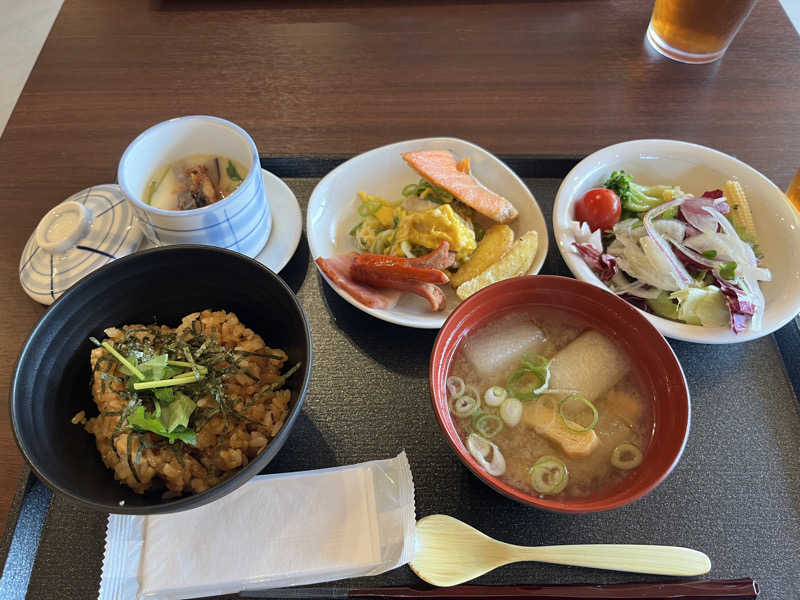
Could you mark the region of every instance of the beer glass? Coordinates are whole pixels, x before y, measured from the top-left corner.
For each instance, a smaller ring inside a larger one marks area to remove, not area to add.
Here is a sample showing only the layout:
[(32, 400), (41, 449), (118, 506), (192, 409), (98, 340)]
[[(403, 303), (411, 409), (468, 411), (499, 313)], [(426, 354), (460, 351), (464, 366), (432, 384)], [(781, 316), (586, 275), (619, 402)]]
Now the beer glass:
[(714, 61), (721, 57), (750, 13), (757, 0), (656, 0), (646, 37), (653, 47), (662, 54), (672, 59), (688, 63), (706, 63)]

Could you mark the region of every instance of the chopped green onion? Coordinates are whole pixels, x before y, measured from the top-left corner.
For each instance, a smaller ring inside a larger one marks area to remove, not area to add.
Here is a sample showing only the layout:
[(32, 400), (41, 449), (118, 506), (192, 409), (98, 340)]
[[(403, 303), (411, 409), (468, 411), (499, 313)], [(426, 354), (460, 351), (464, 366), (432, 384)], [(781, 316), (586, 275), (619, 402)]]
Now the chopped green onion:
[[(496, 444), (472, 432), (467, 439), (467, 446), (470, 453), (484, 470), (490, 475), (495, 476), (500, 476), (506, 471), (506, 464), (503, 456)], [(491, 452), (491, 461), (486, 460)]]
[(568, 473), (566, 465), (560, 460), (553, 456), (541, 456), (530, 470), (531, 480), (531, 484), (534, 489), (541, 494), (558, 494), (565, 488), (568, 481)]
[[(183, 367), (188, 368), (192, 368), (193, 364), (185, 361), (178, 361), (168, 360), (167, 363), (169, 365)], [(208, 370), (206, 366), (200, 365), (194, 364), (200, 373), (206, 373)]]
[(465, 418), (471, 416), (479, 408), (479, 404), (476, 398), (468, 395), (461, 395), (463, 396), (456, 397), (451, 400), (449, 404), (451, 412), (460, 418)]
[(475, 428), (480, 435), (488, 439), (494, 438), (503, 428), (503, 422), (501, 418), (495, 415), (487, 413), (482, 413), (475, 421)]
[(519, 368), (512, 374), (507, 383), (506, 387), (511, 395), (522, 401), (529, 401), (542, 394), (547, 388), (549, 384), (550, 374), (550, 362), (546, 357), (539, 355), (534, 355), (524, 354)]
[(640, 465), (643, 459), (643, 455), (640, 449), (636, 446), (630, 443), (624, 443), (614, 448), (611, 457), (611, 464), (615, 467), (624, 470), (630, 470)]
[(357, 233), (364, 224), (364, 221), (362, 221), (357, 224), (349, 231), (348, 235), (353, 236)]
[[(596, 425), (599, 418), (598, 411), (594, 405), (584, 397), (577, 394), (571, 394), (560, 401), (558, 408), (558, 412), (566, 428), (575, 433), (583, 433), (592, 430)], [(574, 427), (575, 422), (567, 418), (567, 417), (564, 413), (565, 404), (572, 400), (576, 400), (582, 402), (591, 409), (593, 416), (591, 423), (585, 427)]]
[(95, 344), (102, 347), (108, 351), (126, 368), (140, 380), (145, 380), (145, 375), (116, 350), (114, 349), (112, 345), (105, 341), (101, 343), (94, 337), (88, 338)]
[(452, 412), (461, 418), (472, 416), (480, 409), (480, 394), (474, 385), (464, 386), (460, 395), (451, 398), (450, 405)]
[(714, 259), (717, 255), (717, 251), (713, 249), (709, 249), (709, 250), (704, 251), (701, 253), (703, 257), (710, 259)]
[(500, 408), (500, 415), (507, 426), (514, 427), (520, 422), (523, 410), (522, 402), (515, 398), (511, 397), (505, 399)]
[(367, 217), (372, 215), (376, 213), (381, 207), (381, 202), (376, 200), (369, 200), (369, 201), (362, 203), (358, 210), (358, 214), (362, 217)]
[(737, 263), (734, 261), (728, 261), (721, 266), (719, 271), (720, 277), (727, 280), (731, 280), (735, 279), (736, 275)]
[[(160, 388), (195, 383), (199, 380), (194, 372), (187, 372), (169, 379), (151, 381), (135, 382), (133, 386), (135, 390), (150, 389)], [(200, 380), (204, 377), (201, 373)]]
[(464, 380), (460, 377), (456, 376), (449, 376), (446, 381), (446, 385), (448, 392), (450, 398), (457, 397), (463, 395), (465, 389), (465, 384)]
[(505, 388), (498, 386), (494, 386), (487, 389), (483, 396), (485, 404), (492, 407), (500, 406), (508, 396), (508, 393)]
[(419, 185), (415, 183), (411, 183), (403, 187), (401, 194), (406, 197), (416, 194), (418, 186)]

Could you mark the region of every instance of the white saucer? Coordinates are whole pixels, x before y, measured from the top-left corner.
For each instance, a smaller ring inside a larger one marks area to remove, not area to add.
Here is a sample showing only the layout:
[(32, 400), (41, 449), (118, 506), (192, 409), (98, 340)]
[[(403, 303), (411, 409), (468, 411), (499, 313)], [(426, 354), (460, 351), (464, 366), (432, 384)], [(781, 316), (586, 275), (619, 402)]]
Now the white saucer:
[[(302, 213), (298, 202), (293, 192), (280, 178), (262, 168), (262, 177), (266, 194), (270, 207), (272, 222), (272, 229), (266, 245), (254, 259), (258, 261), (273, 271), (277, 273), (288, 263), (298, 246), (302, 231)], [(154, 246), (145, 238), (139, 249), (142, 250)]]
[(298, 246), (302, 231), (302, 212), (296, 197), (289, 187), (280, 178), (262, 168), (262, 174), (265, 190), (270, 207), (272, 218), (272, 230), (266, 245), (255, 258), (270, 269), (277, 273), (288, 263)]

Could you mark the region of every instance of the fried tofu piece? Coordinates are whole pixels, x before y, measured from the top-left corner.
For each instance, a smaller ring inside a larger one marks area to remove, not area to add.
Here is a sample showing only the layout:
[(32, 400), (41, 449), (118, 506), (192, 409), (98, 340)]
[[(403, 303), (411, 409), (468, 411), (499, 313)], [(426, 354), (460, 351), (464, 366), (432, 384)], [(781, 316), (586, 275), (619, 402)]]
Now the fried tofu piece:
[[(591, 454), (599, 444), (599, 439), (594, 430), (583, 432), (570, 431), (558, 413), (555, 403), (544, 398), (525, 404), (523, 415), (523, 422), (534, 430), (540, 435), (559, 445), (566, 454), (572, 457), (585, 457)], [(581, 425), (568, 420), (568, 422), (573, 429), (580, 429)]]
[(560, 350), (552, 359), (550, 365), (550, 389), (572, 389), (588, 400), (593, 402), (622, 379), (630, 371), (630, 362), (626, 354), (610, 339), (596, 330), (588, 330)]
[(455, 292), (463, 300), (482, 289), (496, 282), (526, 273), (532, 265), (538, 246), (538, 235), (536, 231), (532, 230), (520, 237), (500, 259), (478, 275), (460, 285)]
[(512, 247), (514, 239), (514, 233), (508, 225), (497, 224), (489, 228), (475, 250), (470, 257), (451, 278), (451, 285), (455, 288), (480, 274), (501, 258)]

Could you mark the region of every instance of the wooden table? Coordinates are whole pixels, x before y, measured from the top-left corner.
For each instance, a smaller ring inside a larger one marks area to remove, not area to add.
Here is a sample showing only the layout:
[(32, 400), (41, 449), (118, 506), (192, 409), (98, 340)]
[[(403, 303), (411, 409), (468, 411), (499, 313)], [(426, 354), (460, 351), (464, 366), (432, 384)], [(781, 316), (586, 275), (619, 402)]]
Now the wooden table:
[[(619, 140), (648, 137), (676, 138), (701, 143), (738, 156), (785, 188), (800, 162), (795, 142), (800, 138), (800, 46), (797, 35), (776, 0), (761, 0), (722, 61), (710, 65), (688, 66), (662, 58), (643, 42), (651, 4), (642, 0), (574, 0), (530, 2), (215, 2), (107, 2), (103, 0), (66, 0), (0, 142), (0, 235), (3, 318), (0, 322), (0, 386), (4, 403), (14, 362), (26, 335), (45, 310), (24, 295), (17, 278), (19, 255), (28, 236), (47, 209), (74, 192), (94, 184), (114, 181), (118, 159), (129, 141), (150, 124), (181, 114), (212, 114), (231, 119), (250, 131), (263, 155), (355, 153), (392, 141), (435, 134), (466, 138), (500, 154), (584, 154)], [(4, 522), (22, 464), (4, 408), (0, 415), (0, 526)]]

